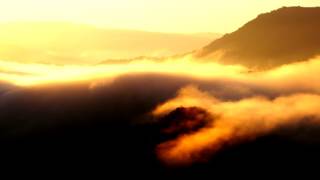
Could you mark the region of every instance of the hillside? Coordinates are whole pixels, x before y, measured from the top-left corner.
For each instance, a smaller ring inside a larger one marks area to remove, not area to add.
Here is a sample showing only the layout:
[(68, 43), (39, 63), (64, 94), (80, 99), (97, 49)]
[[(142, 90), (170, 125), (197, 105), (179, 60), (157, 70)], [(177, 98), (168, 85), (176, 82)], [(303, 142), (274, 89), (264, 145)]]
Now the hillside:
[(286, 7), (267, 13), (259, 15), (257, 18), (249, 22), (235, 32), (226, 35), (205, 47), (197, 53), (197, 57), (213, 57), (219, 53), (219, 61), (228, 64), (242, 64), (250, 67), (267, 68), (273, 67), (293, 62), (306, 60), (320, 54), (320, 38), (319, 34), (320, 30), (320, 7), (313, 8), (293, 7)]

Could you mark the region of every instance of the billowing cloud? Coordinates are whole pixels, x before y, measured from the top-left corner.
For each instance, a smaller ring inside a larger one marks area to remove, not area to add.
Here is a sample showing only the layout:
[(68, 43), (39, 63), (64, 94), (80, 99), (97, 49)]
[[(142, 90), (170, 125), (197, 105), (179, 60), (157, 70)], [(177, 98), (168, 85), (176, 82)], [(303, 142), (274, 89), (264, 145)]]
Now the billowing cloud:
[[(320, 114), (318, 110), (320, 106), (319, 85), (319, 80), (317, 77), (320, 67), (320, 62), (318, 58), (303, 62), (289, 64), (266, 71), (262, 71), (242, 72), (237, 75), (232, 77), (227, 74), (223, 77), (213, 78), (211, 80), (221, 82), (215, 86), (205, 87), (204, 91), (190, 85), (180, 90), (177, 97), (166, 102), (157, 107), (152, 113), (157, 117), (162, 117), (173, 112), (182, 107), (186, 108), (195, 107), (202, 109), (210, 114), (211, 122), (202, 128), (190, 133), (182, 133), (177, 137), (161, 144), (157, 148), (158, 155), (162, 161), (170, 165), (183, 165), (208, 159), (208, 155), (211, 155), (220, 150), (224, 147), (247, 140), (251, 140), (270, 133), (279, 128), (294, 125), (301, 123), (312, 125), (320, 123), (319, 118)], [(196, 122), (200, 121), (193, 117), (186, 117), (184, 120), (188, 125), (193, 118)]]
[[(175, 98), (159, 106), (153, 113), (157, 116), (163, 116), (178, 108), (185, 107), (197, 107), (203, 109), (209, 113), (211, 118), (210, 123), (194, 132), (182, 134), (176, 138), (160, 144), (157, 149), (159, 157), (166, 163), (170, 165), (183, 165), (202, 160), (225, 146), (247, 140), (251, 140), (271, 132), (280, 127), (294, 124), (300, 122), (320, 123), (320, 114), (319, 110), (320, 104), (320, 96), (315, 94), (295, 94), (286, 96), (282, 96), (272, 99), (261, 96), (247, 98), (236, 101), (222, 101), (206, 92), (204, 92), (193, 86), (189, 86), (180, 90), (179, 95)], [(195, 118), (200, 116), (194, 116), (185, 117), (184, 121), (200, 121)]]

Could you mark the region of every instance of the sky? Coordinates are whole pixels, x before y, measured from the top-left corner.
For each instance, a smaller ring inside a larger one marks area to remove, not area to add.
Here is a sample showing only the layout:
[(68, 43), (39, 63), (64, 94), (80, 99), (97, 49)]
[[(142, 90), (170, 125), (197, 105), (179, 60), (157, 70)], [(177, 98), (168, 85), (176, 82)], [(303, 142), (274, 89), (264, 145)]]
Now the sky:
[(158, 32), (192, 33), (205, 32), (226, 33), (234, 31), (241, 26), (261, 13), (270, 11), (285, 6), (320, 6), (320, 0), (223, 0), (225, 1), (217, 0), (66, 0), (0, 0), (0, 23), (4, 23), (14, 21), (66, 21), (76, 23), (92, 24), (98, 26), (111, 28), (130, 29)]

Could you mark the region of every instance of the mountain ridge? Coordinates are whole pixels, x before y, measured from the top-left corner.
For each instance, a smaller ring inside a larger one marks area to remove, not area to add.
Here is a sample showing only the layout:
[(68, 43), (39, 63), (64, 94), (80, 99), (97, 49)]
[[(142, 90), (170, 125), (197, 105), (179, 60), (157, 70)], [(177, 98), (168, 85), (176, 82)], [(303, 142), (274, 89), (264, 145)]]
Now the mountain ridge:
[(232, 33), (224, 35), (223, 37), (214, 41), (196, 53), (196, 57), (208, 57), (220, 51), (222, 54), (219, 61), (226, 64), (240, 64), (250, 67), (269, 68), (299, 61), (303, 61), (314, 57), (320, 53), (320, 37), (317, 32), (320, 32), (320, 7), (285, 7), (266, 13), (261, 14), (256, 18), (250, 21), (236, 31)]
[(218, 34), (186, 34), (168, 33), (148, 32), (136, 30), (112, 29), (97, 27), (89, 25), (60, 22), (16, 22), (12, 23), (0, 24), (0, 59), (6, 59), (18, 62), (60, 64), (94, 64), (107, 59), (124, 59), (141, 56), (169, 56), (189, 52), (202, 46), (210, 42), (212, 38), (216, 38)]

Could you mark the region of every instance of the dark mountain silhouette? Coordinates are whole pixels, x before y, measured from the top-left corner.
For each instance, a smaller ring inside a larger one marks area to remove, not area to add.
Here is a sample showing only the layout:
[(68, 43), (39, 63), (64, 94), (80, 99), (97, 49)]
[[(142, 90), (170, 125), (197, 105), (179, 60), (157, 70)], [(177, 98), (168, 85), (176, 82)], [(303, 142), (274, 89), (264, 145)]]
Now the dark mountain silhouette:
[(294, 62), (306, 60), (320, 54), (320, 38), (319, 34), (320, 30), (320, 7), (307, 8), (301, 7), (284, 7), (274, 11), (260, 15), (255, 19), (246, 24), (235, 32), (226, 35), (210, 44), (197, 53), (197, 56), (202, 57), (208, 57), (221, 53), (219, 59), (222, 62), (228, 64), (242, 64), (250, 67), (265, 68), (269, 68)]

